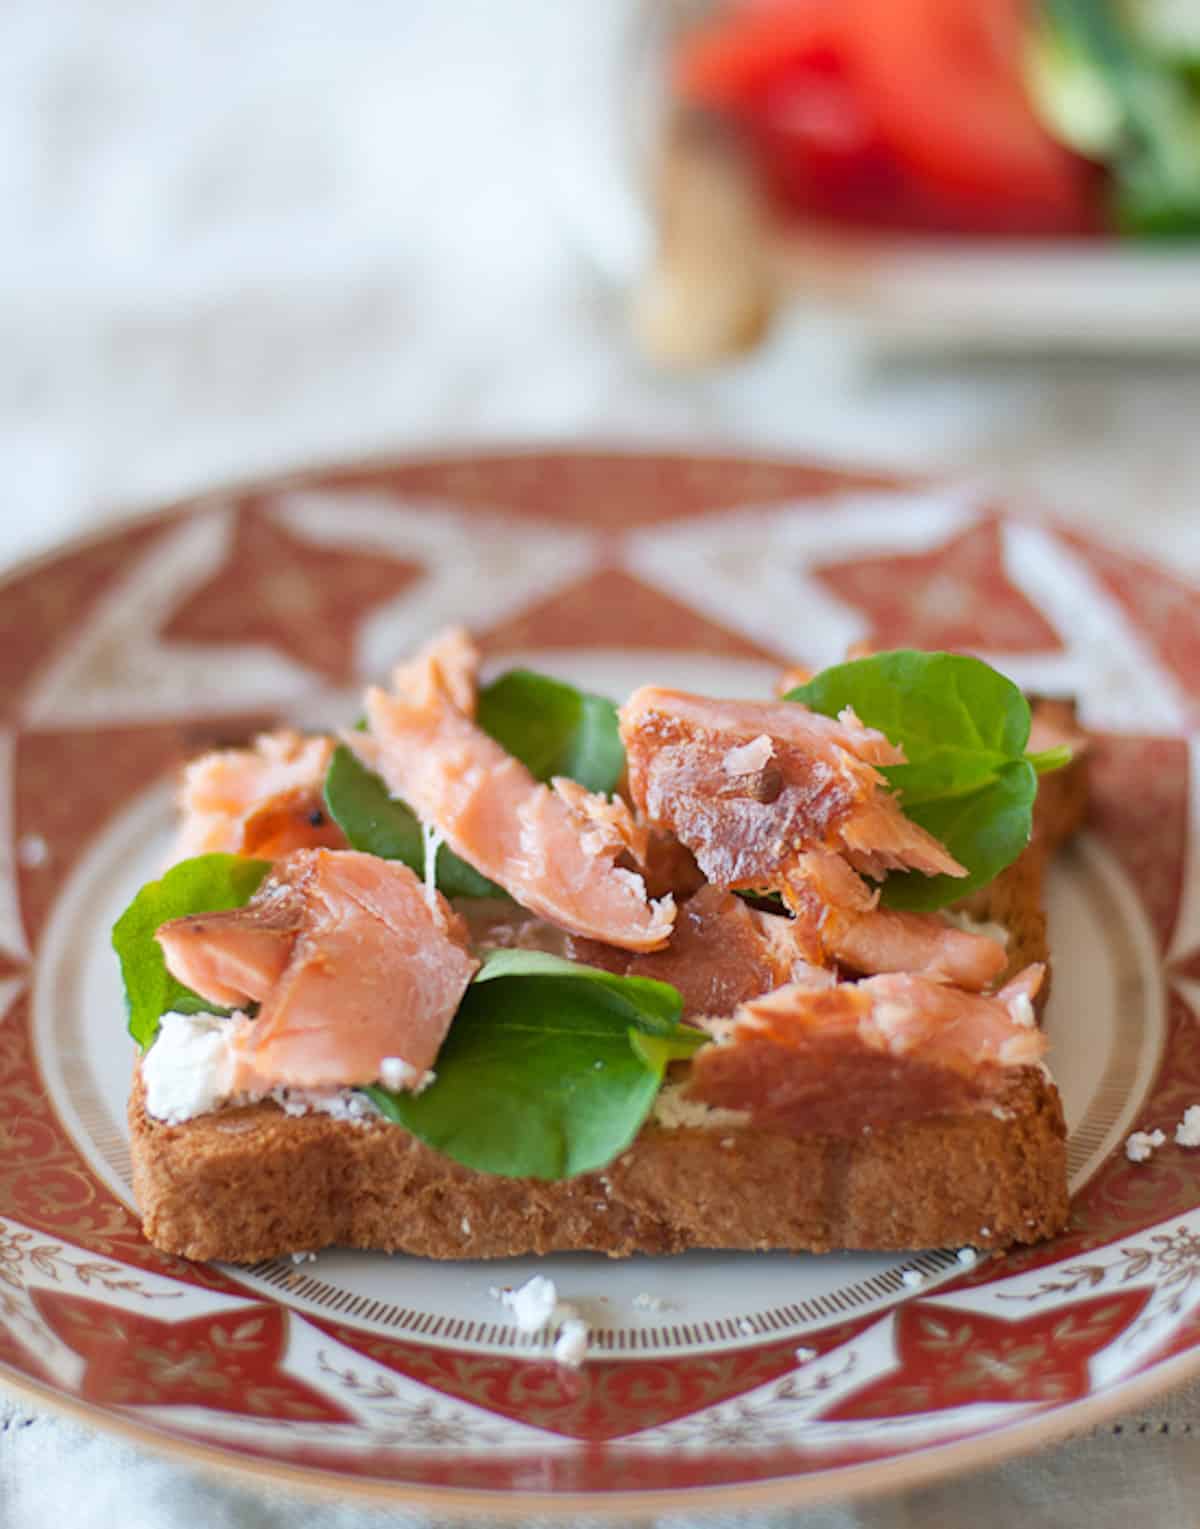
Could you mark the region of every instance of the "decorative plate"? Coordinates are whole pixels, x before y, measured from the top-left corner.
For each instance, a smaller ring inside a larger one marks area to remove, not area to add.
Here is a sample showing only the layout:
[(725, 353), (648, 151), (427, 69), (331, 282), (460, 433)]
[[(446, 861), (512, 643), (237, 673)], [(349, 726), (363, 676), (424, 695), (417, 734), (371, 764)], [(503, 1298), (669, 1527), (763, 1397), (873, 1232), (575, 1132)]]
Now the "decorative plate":
[[(1045, 1443), (1200, 1371), (1200, 1158), (1171, 1139), (1186, 1106), (1200, 1100), (1200, 841), (1188, 836), (1200, 800), (1194, 732), (1200, 719), (1200, 602), (1184, 582), (1063, 528), (1002, 512), (964, 491), (767, 461), (517, 452), (321, 472), (190, 503), (103, 533), (9, 576), (0, 589), (6, 637), (0, 663), (0, 1375), (29, 1398), (201, 1464), (232, 1466), (286, 1484), (480, 1514), (609, 1509), (616, 1513), (801, 1501), (904, 1485)], [(241, 1268), (187, 1265), (145, 1244), (131, 1199), (123, 1104), (132, 1060), (107, 930), (134, 888), (161, 864), (171, 824), (171, 771), (188, 754), (281, 718), (313, 723), (353, 717), (358, 688), (441, 623), (470, 623), (494, 667), (520, 660), (620, 696), (643, 678), (734, 693), (766, 693), (781, 663), (836, 661), (854, 639), (978, 650), (1030, 688), (1077, 695), (1095, 738), (1091, 824), (1054, 866), (1049, 895), (1057, 974), (1047, 1020), (1069, 1120), (1074, 1223), (1057, 1243), (968, 1266), (952, 1250), (890, 1256), (695, 1255), (614, 1263), (598, 1256), (458, 1266), (335, 1251)], [(593, 1325), (593, 1353), (581, 1371), (564, 1370), (510, 1324), (489, 1289), (522, 1281), (541, 1267)], [(1128, 1162), (1122, 1144), (1132, 1129), (1158, 1127), (1168, 1140), (1146, 1163)]]

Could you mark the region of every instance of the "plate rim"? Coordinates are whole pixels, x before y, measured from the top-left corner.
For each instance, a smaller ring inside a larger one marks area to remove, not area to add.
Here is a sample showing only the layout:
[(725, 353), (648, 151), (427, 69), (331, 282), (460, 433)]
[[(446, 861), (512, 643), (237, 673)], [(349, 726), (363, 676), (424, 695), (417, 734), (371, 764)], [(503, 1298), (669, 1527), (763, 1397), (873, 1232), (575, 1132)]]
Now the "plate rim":
[(7, 1362), (0, 1360), (0, 1382), (10, 1394), (30, 1397), (54, 1415), (143, 1446), (158, 1458), (191, 1465), (211, 1476), (236, 1478), (231, 1484), (281, 1487), (322, 1503), (349, 1495), (363, 1502), (396, 1507), (435, 1508), (469, 1521), (513, 1521), (538, 1512), (586, 1513), (608, 1520), (624, 1519), (632, 1512), (720, 1511), (804, 1507), (906, 1491), (1041, 1452), (1200, 1374), (1200, 1348), (1169, 1356), (1138, 1375), (1063, 1406), (1048, 1405), (1032, 1415), (959, 1440), (925, 1445), (899, 1456), (750, 1483), (606, 1492), (532, 1492), (417, 1485), (359, 1478), (318, 1467), (241, 1457), (230, 1449), (175, 1436), (120, 1413), (68, 1396), (30, 1377), (15, 1376)]

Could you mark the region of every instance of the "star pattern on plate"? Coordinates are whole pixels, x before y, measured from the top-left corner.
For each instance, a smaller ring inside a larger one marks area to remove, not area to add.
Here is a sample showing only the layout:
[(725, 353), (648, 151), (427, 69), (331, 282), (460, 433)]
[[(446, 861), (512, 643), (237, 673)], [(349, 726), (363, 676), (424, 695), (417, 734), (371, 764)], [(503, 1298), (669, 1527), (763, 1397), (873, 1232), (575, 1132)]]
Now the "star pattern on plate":
[(64, 634), (76, 628), (98, 602), (121, 581), (130, 565), (162, 535), (163, 521), (155, 518), (106, 535), (103, 540), (61, 553), (51, 561), (41, 561), (28, 571), (7, 577), (3, 583), (4, 641), (0, 646), (0, 717), (18, 712), (27, 686), (63, 641)]
[[(594, 1441), (612, 1440), (665, 1424), (736, 1397), (788, 1375), (796, 1366), (794, 1341), (681, 1358), (671, 1364), (671, 1384), (648, 1389), (646, 1361), (611, 1357), (597, 1348), (579, 1371), (566, 1369), (548, 1356), (538, 1359), (473, 1353), (416, 1345), (372, 1335), (313, 1316), (309, 1320), (352, 1350), (445, 1396), (472, 1404), (498, 1416), (531, 1425), (563, 1437)], [(851, 1331), (848, 1326), (822, 1338), (822, 1344), (833, 1343)]]
[(1074, 531), (1061, 529), (1058, 535), (1122, 607), (1192, 703), (1192, 723), (1200, 718), (1200, 595), (1194, 583), (1187, 582), (1160, 565), (1153, 565), (1120, 549), (1097, 543)]
[(1171, 969), (1175, 976), (1193, 981), (1200, 982), (1200, 946), (1181, 956), (1172, 962)]
[(1006, 574), (1000, 522), (993, 516), (981, 520), (926, 552), (850, 559), (814, 564), (809, 572), (844, 602), (862, 612), (869, 622), (866, 641), (877, 650), (906, 646), (935, 650), (986, 650), (994, 653), (1055, 651), (1063, 646), (1057, 631)]
[(694, 649), (725, 656), (779, 661), (779, 654), (708, 618), (692, 608), (651, 587), (621, 568), (604, 567), (480, 634), (483, 650), (495, 652), (543, 648), (602, 648), (608, 646), (659, 650)]
[(263, 501), (254, 501), (240, 508), (225, 563), (172, 614), (161, 635), (169, 641), (218, 644), (238, 643), (276, 648), (336, 684), (348, 683), (355, 677), (358, 624), (374, 609), (404, 594), (423, 576), (423, 565), (374, 550), (368, 552), (329, 544), (319, 545), (294, 535), (273, 519)]
[(288, 1315), (282, 1308), (263, 1305), (213, 1312), (171, 1322), (57, 1290), (39, 1289), (30, 1293), (37, 1310), (52, 1331), (86, 1363), (78, 1392), (83, 1399), (101, 1405), (165, 1407), (189, 1405), (257, 1416), (334, 1423), (352, 1422), (353, 1416), (324, 1394), (281, 1368), (286, 1351)]
[(1089, 1361), (1127, 1328), (1151, 1298), (1148, 1290), (1134, 1290), (1096, 1297), (1014, 1320), (928, 1301), (909, 1302), (896, 1310), (894, 1335), (898, 1367), (822, 1414), (822, 1421), (847, 1421), (915, 1414), (974, 1403), (1061, 1404), (1089, 1394)]

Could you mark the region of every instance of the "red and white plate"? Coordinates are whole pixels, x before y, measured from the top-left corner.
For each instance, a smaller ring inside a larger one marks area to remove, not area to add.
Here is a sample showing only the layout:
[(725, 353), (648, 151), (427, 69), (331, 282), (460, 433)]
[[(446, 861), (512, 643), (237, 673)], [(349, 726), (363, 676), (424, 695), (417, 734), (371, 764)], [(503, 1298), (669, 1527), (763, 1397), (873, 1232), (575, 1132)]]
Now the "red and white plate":
[[(198, 1463), (230, 1466), (287, 1484), (483, 1515), (576, 1509), (631, 1512), (802, 1501), (907, 1484), (1042, 1444), (1200, 1372), (1200, 1155), (1170, 1140), (1186, 1106), (1200, 1101), (1200, 838), (1200, 602), (1189, 584), (1063, 528), (998, 510), (969, 491), (760, 460), (515, 452), (321, 472), (175, 507), (67, 548), (0, 584), (0, 1013), (0, 1377), (30, 1398)], [(620, 696), (642, 680), (764, 695), (783, 661), (823, 666), (855, 640), (976, 650), (1032, 689), (1077, 695), (1095, 739), (1090, 826), (1052, 870), (1050, 905), (1056, 971), (1048, 1022), (1071, 1130), (1072, 1228), (1054, 1244), (969, 1266), (951, 1250), (910, 1256), (692, 1255), (616, 1263), (584, 1255), (495, 1266), (333, 1252), (241, 1268), (187, 1265), (144, 1243), (130, 1193), (124, 1102), (132, 1060), (107, 930), (134, 888), (161, 866), (171, 822), (171, 773), (185, 756), (280, 718), (314, 724), (353, 717), (360, 686), (446, 621), (468, 622), (495, 668), (519, 660)], [(518, 1334), (488, 1291), (537, 1270), (548, 1272), (593, 1325), (592, 1357), (577, 1373), (555, 1366), (538, 1340)], [(1144, 1165), (1125, 1159), (1128, 1132), (1160, 1126), (1169, 1141)]]

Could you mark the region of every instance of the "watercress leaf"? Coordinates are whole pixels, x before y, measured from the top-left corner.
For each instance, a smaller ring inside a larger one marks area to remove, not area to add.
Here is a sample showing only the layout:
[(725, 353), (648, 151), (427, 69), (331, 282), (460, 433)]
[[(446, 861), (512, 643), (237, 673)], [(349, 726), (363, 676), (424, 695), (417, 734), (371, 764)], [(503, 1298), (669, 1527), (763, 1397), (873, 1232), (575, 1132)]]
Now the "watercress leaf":
[(939, 839), (970, 873), (964, 879), (945, 876), (928, 877), (915, 872), (890, 874), (882, 886), (882, 901), (888, 907), (927, 911), (945, 907), (991, 881), (1018, 856), (1029, 842), (1038, 775), (1029, 760), (1022, 758), (1005, 762), (990, 782), (970, 794), (924, 802), (907, 809), (910, 817)]
[[(492, 962), (468, 989), (437, 1059), (435, 1082), (418, 1095), (395, 1093), (375, 1086), (365, 1090), (386, 1116), (438, 1151), (478, 1171), (505, 1176), (556, 1180), (603, 1168), (632, 1143), (652, 1107), (662, 1079), (663, 1059), (645, 1060), (631, 1045), (631, 1031), (657, 1042), (662, 1024), (662, 996), (654, 994), (647, 1009), (645, 990), (667, 986), (621, 978), (550, 957), (516, 974), (517, 965)], [(538, 953), (504, 951), (503, 955), (527, 957)], [(641, 1016), (632, 1028), (630, 1014)]]
[(662, 1073), (669, 1062), (676, 1060), (688, 1060), (704, 1045), (713, 1039), (706, 1032), (682, 1025), (676, 1032), (669, 1036), (652, 1035), (632, 1028), (629, 1033), (629, 1041), (635, 1052), (649, 1066)]
[(1061, 744), (1034, 754), (1027, 754), (1026, 757), (1039, 775), (1051, 773), (1067, 766), (1076, 755), (1069, 744)]
[(222, 854), (212, 854), (181, 861), (157, 880), (145, 884), (113, 926), (112, 943), (120, 963), (125, 992), (129, 1033), (144, 1051), (156, 1037), (161, 1017), (166, 1012), (206, 1012), (213, 1007), (170, 975), (154, 932), (168, 920), (196, 913), (221, 911), (242, 906), (253, 894), (271, 867), (267, 861)]
[(1004, 763), (1023, 754), (1030, 732), (1029, 704), (1017, 686), (982, 661), (964, 655), (897, 650), (833, 666), (787, 696), (829, 717), (850, 705), (863, 723), (877, 729), (905, 751), (907, 763), (884, 771), (907, 811), (918, 802), (974, 792), (996, 774)]
[(589, 983), (605, 993), (613, 1011), (624, 1016), (626, 1023), (650, 1033), (668, 1034), (676, 1030), (682, 1011), (682, 999), (677, 989), (667, 983), (648, 978), (623, 976), (537, 950), (499, 949), (488, 953), (474, 979), (474, 985), (506, 978), (536, 978)]
[[(420, 824), (410, 808), (390, 795), (386, 783), (343, 744), (333, 752), (325, 780), (324, 795), (327, 810), (354, 849), (403, 862), (418, 875), (424, 875), (424, 842)], [(493, 897), (506, 895), (443, 844), (437, 860), (437, 885), (446, 896)]]
[(994, 878), (1028, 843), (1038, 773), (1067, 763), (1071, 751), (1054, 749), (1028, 759), (1025, 755), (1031, 724), (1029, 704), (1016, 685), (980, 660), (962, 655), (899, 650), (834, 666), (787, 695), (830, 717), (849, 705), (862, 722), (881, 731), (905, 752), (906, 763), (882, 770), (907, 816), (934, 834), (969, 871), (965, 879), (892, 873), (884, 883), (883, 902), (896, 908), (933, 909), (947, 905)]
[(524, 763), (537, 780), (546, 781), (555, 776), (567, 776), (594, 792), (612, 793), (625, 767), (625, 755), (619, 732), (616, 708), (610, 700), (530, 670), (516, 669), (506, 672), (479, 693), (477, 720), (481, 728)]

